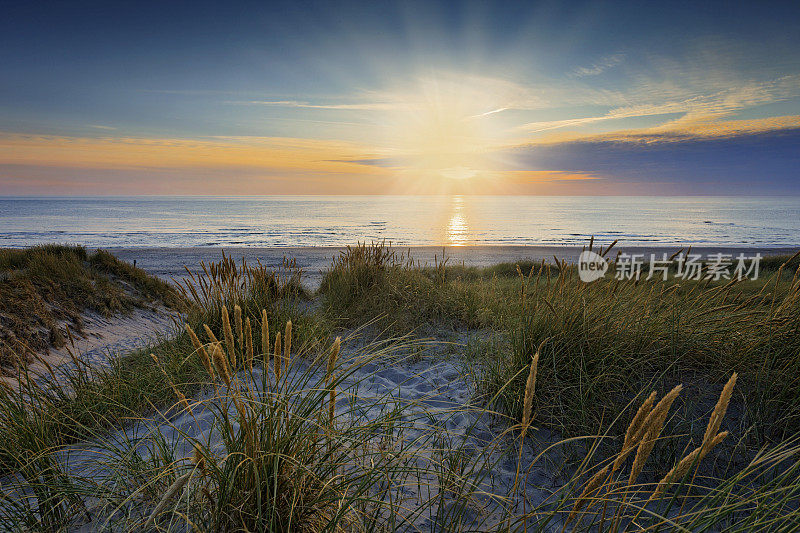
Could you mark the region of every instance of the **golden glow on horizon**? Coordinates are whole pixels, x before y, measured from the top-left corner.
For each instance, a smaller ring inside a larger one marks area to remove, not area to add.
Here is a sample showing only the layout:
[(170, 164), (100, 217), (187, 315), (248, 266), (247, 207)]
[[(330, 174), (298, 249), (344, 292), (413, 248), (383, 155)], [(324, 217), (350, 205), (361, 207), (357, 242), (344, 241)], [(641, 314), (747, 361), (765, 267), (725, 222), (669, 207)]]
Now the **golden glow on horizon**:
[(713, 121), (707, 117), (684, 118), (653, 127), (595, 134), (559, 133), (525, 142), (507, 137), (515, 131), (504, 122), (507, 111), (495, 96), (501, 92), (468, 77), (444, 82), (429, 81), (404, 92), (392, 93), (372, 134), (360, 142), (301, 138), (241, 136), (186, 138), (139, 138), (108, 134), (101, 137), (42, 135), (0, 132), (0, 165), (5, 165), (0, 181), (4, 194), (193, 194), (210, 195), (283, 194), (653, 194), (660, 189), (647, 183), (614, 183), (614, 179), (601, 173), (554, 170), (513, 170), (513, 160), (500, 161), (513, 148), (528, 150), (537, 146), (579, 141), (608, 141), (644, 144), (719, 138), (800, 128), (800, 115), (755, 119)]

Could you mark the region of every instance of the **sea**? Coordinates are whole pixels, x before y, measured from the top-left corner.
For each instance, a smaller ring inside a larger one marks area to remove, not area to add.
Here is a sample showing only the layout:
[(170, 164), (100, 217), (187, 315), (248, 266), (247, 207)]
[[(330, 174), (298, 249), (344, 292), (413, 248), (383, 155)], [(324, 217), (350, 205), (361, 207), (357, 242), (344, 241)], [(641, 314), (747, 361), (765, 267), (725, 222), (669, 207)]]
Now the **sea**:
[(761, 248), (800, 246), (800, 197), (696, 197), (416, 196), (256, 196), (252, 197), (0, 197), (0, 247), (20, 247), (48, 243), (72, 243), (105, 248), (200, 247), (339, 247), (362, 242), (384, 241), (400, 246), (525, 246), (584, 245), (593, 235), (596, 242), (607, 243), (616, 240), (626, 246), (727, 246)]

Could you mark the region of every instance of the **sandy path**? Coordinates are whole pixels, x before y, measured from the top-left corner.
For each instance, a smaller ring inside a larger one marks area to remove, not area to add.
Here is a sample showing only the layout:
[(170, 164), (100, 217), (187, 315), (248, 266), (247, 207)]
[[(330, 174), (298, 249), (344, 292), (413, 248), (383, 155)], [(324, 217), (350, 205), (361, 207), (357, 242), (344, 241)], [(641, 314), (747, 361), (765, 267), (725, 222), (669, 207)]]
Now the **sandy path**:
[[(522, 457), (528, 485), (519, 489), (517, 496), (502, 504), (488, 495), (508, 496), (513, 485), (517, 469), (517, 454), (512, 437), (497, 438), (508, 426), (508, 421), (489, 413), (473, 401), (475, 386), (467, 365), (439, 344), (431, 344), (418, 356), (397, 355), (390, 358), (365, 362), (365, 355), (355, 342), (344, 345), (343, 357), (353, 371), (343, 382), (337, 404), (337, 419), (344, 417), (360, 422), (378, 419), (395, 405), (405, 405), (396, 433), (397, 443), (412, 447), (419, 461), (429, 464), (424, 475), (396, 488), (394, 497), (407, 499), (410, 510), (414, 508), (414, 502), (435, 500), (439, 494), (441, 478), (433, 473), (431, 465), (444, 462), (447, 455), (458, 451), (474, 457), (480, 456), (482, 465), (469, 478), (474, 485), (472, 501), (464, 517), (480, 530), (501, 519), (501, 506), (510, 506), (520, 512), (523, 507), (523, 493), (529, 502), (543, 502), (557, 485), (558, 476), (553, 466), (558, 461), (554, 454), (532, 466), (533, 451), (557, 440), (557, 436), (541, 431), (531, 431)], [(153, 444), (162, 437), (177, 458), (190, 456), (192, 449), (186, 437), (209, 443), (212, 448), (220, 446), (214, 414), (203, 402), (217, 394), (209, 389), (197, 398), (191, 413), (174, 411), (161, 418), (144, 419), (108, 436), (107, 442), (134, 449), (146, 460), (154, 449)], [(63, 456), (64, 465), (73, 475), (84, 476), (101, 482), (113, 479), (112, 469), (106, 467), (109, 457), (108, 444), (85, 443), (70, 448)], [(427, 506), (422, 514), (414, 517), (412, 530), (430, 531), (436, 524), (436, 514), (447, 511), (438, 504)], [(288, 379), (312, 375), (311, 382), (324, 376), (324, 368), (311, 367), (309, 360), (295, 360)], [(251, 385), (260, 390), (262, 368), (256, 368)], [(90, 531), (104, 523), (103, 510), (88, 527)], [(241, 372), (237, 379), (250, 380)], [(457, 505), (445, 498), (444, 505)], [(134, 515), (141, 511), (129, 509)]]

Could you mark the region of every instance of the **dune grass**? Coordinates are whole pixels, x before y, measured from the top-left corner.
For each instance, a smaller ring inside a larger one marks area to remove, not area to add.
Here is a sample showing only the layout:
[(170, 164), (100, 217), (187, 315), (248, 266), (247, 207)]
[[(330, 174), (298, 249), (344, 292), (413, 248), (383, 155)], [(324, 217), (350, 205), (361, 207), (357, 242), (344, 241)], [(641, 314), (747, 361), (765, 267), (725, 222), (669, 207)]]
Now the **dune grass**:
[(12, 367), (18, 364), (17, 355), (26, 358), (32, 352), (46, 351), (50, 347), (62, 348), (68, 339), (66, 326), (79, 335), (83, 328), (82, 314), (87, 310), (107, 316), (129, 311), (136, 307), (146, 308), (158, 305), (179, 309), (184, 304), (172, 286), (127, 263), (119, 260), (110, 253), (100, 250), (90, 253), (84, 247), (74, 246), (45, 245), (24, 249), (0, 249), (0, 367)]
[[(411, 261), (396, 261), (390, 253), (374, 250), (382, 245), (363, 246), (362, 251), (343, 254), (323, 280), (321, 289), (328, 315), (346, 317), (345, 324), (374, 317), (402, 332), (443, 325), (494, 329), (508, 341), (502, 352), (485, 354), (485, 392), (490, 396), (502, 389), (500, 407), (520, 418), (526, 374), (520, 371), (527, 366), (538, 345), (544, 340), (540, 388), (536, 400), (538, 421), (555, 426), (566, 435), (600, 430), (641, 390), (648, 387), (668, 388), (684, 379), (697, 387), (708, 388), (710, 399), (732, 370), (742, 374), (739, 423), (755, 432), (752, 437), (758, 442), (767, 437), (776, 442), (800, 430), (800, 282), (796, 275), (797, 257), (770, 258), (762, 264), (761, 279), (737, 282), (616, 280), (610, 277), (590, 284), (579, 281), (575, 266), (524, 263), (483, 269), (445, 266), (417, 267)], [(381, 261), (361, 261), (359, 256), (382, 257)], [(356, 291), (360, 297), (349, 300), (341, 295)], [(704, 405), (684, 406), (684, 411), (703, 409)]]
[[(191, 304), (186, 331), (140, 352), (116, 359), (108, 369), (72, 368), (63, 380), (30, 377), (17, 388), (0, 390), (0, 457), (5, 474), (0, 502), (0, 529), (55, 530), (83, 527), (95, 530), (308, 531), (493, 531), (756, 530), (792, 528), (800, 520), (797, 422), (798, 282), (787, 266), (774, 265), (767, 279), (733, 284), (599, 281), (588, 285), (578, 281), (573, 267), (525, 264), (473, 269), (439, 263), (424, 268), (380, 245), (361, 245), (337, 258), (322, 283), (318, 310), (306, 303), (298, 270), (290, 262), (276, 272), (224, 258), (190, 278), (180, 291)], [(416, 356), (419, 342), (396, 332), (428, 332), (439, 328), (483, 330), (486, 339), (467, 360), (478, 382), (477, 396), (450, 416), (490, 417), (498, 422), (499, 432), (481, 444), (438, 423), (420, 423), (433, 414), (391, 396), (363, 396), (357, 384), (370, 382), (377, 371)], [(530, 471), (558, 450), (558, 461), (573, 457), (564, 473), (548, 481), (548, 496), (534, 498)], [(374, 342), (331, 338), (365, 325), (383, 333)], [(535, 435), (541, 423), (557, 429), (566, 438), (541, 445)], [(495, 484), (493, 477), (512, 458), (511, 485)], [(72, 443), (91, 440), (94, 456)], [(89, 461), (67, 467), (71, 454)], [(136, 433), (114, 431), (134, 425)]]
[[(73, 363), (56, 370), (47, 366), (48, 372), (35, 376), (28, 372), (26, 359), (22, 359), (18, 387), (5, 386), (2, 398), (3, 407), (0, 411), (0, 472), (14, 471), (27, 460), (18, 453), (19, 447), (43, 450), (98, 435), (109, 428), (121, 427), (125, 422), (169, 405), (174, 398), (174, 385), (186, 395), (209, 384), (210, 380), (199, 360), (187, 357), (195, 349), (185, 331), (176, 331), (174, 335), (165, 337), (140, 350), (110, 359), (108, 366), (89, 367), (78, 358), (73, 347), (65, 346), (74, 356)], [(169, 294), (174, 298), (180, 298), (186, 322), (201, 332), (205, 323), (217, 331), (221, 326), (221, 310), (223, 305), (241, 305), (247, 318), (260, 317), (262, 309), (268, 309), (268, 317), (274, 328), (290, 319), (302, 326), (300, 342), (306, 342), (321, 335), (320, 328), (299, 312), (293, 301), (298, 297), (298, 271), (289, 265), (282, 272), (274, 273), (258, 267), (252, 268), (248, 265), (238, 268), (228, 259), (224, 259), (210, 271), (200, 274)], [(155, 354), (161, 362), (160, 367), (154, 365), (150, 354)], [(36, 435), (28, 435), (27, 427), (34, 431)], [(30, 420), (31, 415), (39, 418), (34, 422)]]
[[(797, 281), (778, 279), (778, 272), (761, 281), (728, 285), (615, 282), (581, 283), (573, 269), (567, 269), (557, 277), (525, 285), (526, 295), (519, 322), (512, 330), (509, 355), (490, 364), (489, 389), (501, 386), (529, 361), (539, 343), (548, 338), (542, 354), (544, 386), (539, 397), (541, 419), (558, 422), (564, 430), (598, 428), (645, 386), (668, 386), (682, 381), (713, 389), (733, 370), (742, 374), (740, 403), (743, 407), (741, 423), (755, 430), (754, 438), (780, 440), (800, 430), (800, 402), (798, 377), (800, 345), (800, 305)], [(515, 386), (507, 388), (507, 406), (513, 410), (520, 408), (515, 396), (523, 385), (521, 378), (514, 378)]]

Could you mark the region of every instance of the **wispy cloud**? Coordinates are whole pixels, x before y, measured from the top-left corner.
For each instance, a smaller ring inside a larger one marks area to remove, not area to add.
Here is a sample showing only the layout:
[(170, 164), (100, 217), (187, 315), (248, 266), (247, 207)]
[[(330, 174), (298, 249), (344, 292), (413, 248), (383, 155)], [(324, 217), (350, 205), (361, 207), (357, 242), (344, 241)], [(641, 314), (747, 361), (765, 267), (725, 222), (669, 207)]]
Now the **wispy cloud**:
[(507, 111), (511, 108), (508, 107), (502, 107), (495, 109), (482, 113), (474, 115), (469, 118), (473, 118), (484, 117)]
[[(522, 124), (518, 129), (532, 134), (572, 127), (576, 128), (600, 122), (654, 116), (679, 114), (679, 116), (652, 129), (661, 133), (689, 128), (696, 125), (717, 123), (743, 110), (761, 105), (779, 102), (800, 95), (800, 76), (785, 76), (780, 78), (764, 82), (751, 82), (738, 87), (721, 90), (707, 94), (673, 101), (617, 107), (602, 115), (550, 121), (542, 121)], [(717, 129), (729, 135), (733, 125), (743, 126), (743, 121), (727, 121), (729, 125), (717, 124)], [(771, 124), (778, 128), (787, 121), (781, 121), (781, 116), (775, 120), (760, 122), (764, 128)], [(715, 128), (700, 128), (707, 132), (713, 132)]]
[(596, 76), (618, 65), (624, 61), (625, 55), (620, 53), (608, 56), (603, 58), (599, 61), (587, 67), (580, 67), (574, 70), (573, 75), (577, 77)]

